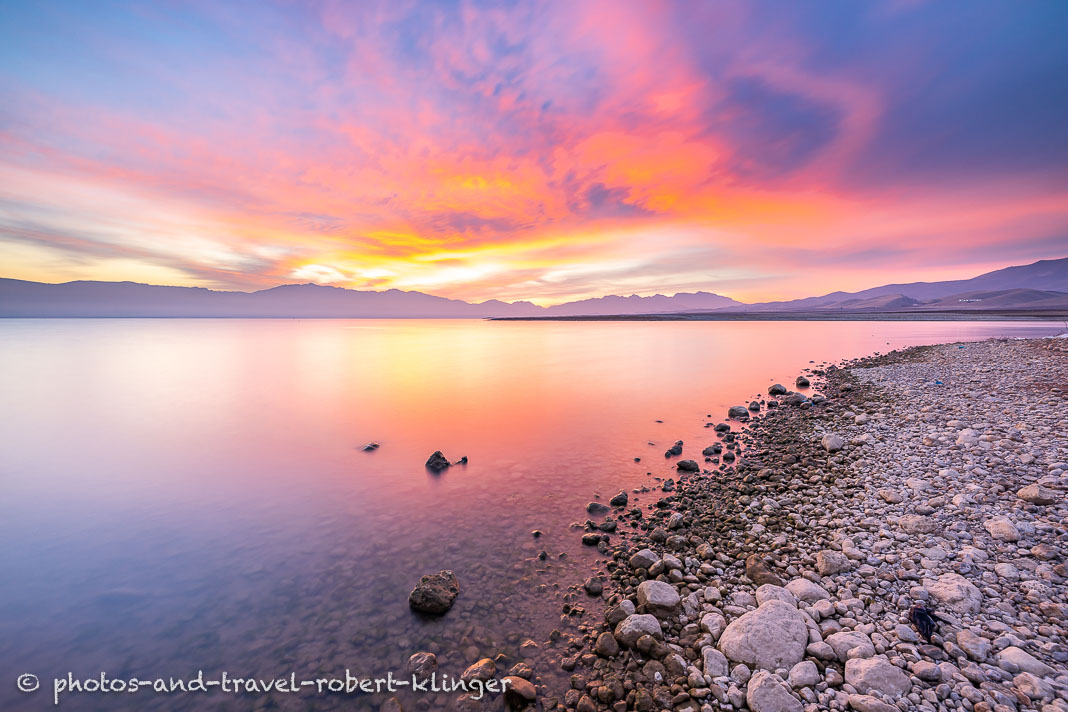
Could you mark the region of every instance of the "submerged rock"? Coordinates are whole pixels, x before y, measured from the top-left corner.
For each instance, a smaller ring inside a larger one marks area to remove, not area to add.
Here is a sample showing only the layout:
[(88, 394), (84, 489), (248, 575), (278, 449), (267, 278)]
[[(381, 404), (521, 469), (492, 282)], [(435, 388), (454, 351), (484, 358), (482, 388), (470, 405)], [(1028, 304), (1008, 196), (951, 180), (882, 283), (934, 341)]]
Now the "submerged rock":
[(451, 608), (460, 590), (457, 578), (452, 571), (444, 570), (439, 573), (424, 575), (409, 595), (409, 604), (412, 609), (420, 612), (438, 615), (443, 614)]

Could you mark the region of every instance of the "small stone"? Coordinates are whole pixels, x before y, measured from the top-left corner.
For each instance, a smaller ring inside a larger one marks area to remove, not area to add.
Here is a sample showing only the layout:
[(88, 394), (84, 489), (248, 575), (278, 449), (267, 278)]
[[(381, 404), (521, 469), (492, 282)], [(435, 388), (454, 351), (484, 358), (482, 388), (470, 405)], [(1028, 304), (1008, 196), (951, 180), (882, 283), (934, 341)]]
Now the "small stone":
[(911, 689), (911, 683), (908, 676), (900, 669), (893, 665), (883, 655), (869, 658), (850, 658), (845, 665), (845, 680), (862, 694), (867, 694), (873, 691), (896, 698), (903, 696)]
[(788, 683), (792, 688), (815, 687), (821, 679), (818, 668), (814, 662), (807, 660), (798, 663), (791, 668), (788, 677)]
[(837, 434), (830, 433), (823, 436), (821, 443), (822, 447), (829, 453), (837, 452), (844, 448), (844, 440)]
[(1022, 488), (1017, 492), (1017, 496), (1026, 501), (1032, 504), (1041, 505), (1050, 505), (1056, 503), (1057, 499), (1057, 493), (1052, 489), (1036, 484), (1032, 484)]
[(654, 564), (660, 560), (659, 556), (649, 549), (643, 549), (631, 556), (629, 562), (631, 569), (649, 569)]
[(678, 591), (673, 585), (657, 580), (647, 580), (638, 585), (637, 592), (638, 606), (648, 612), (662, 618), (669, 617), (677, 613), (681, 600)]
[(660, 624), (655, 616), (648, 614), (639, 614), (635, 613), (628, 616), (617, 625), (614, 635), (618, 643), (626, 647), (633, 648), (638, 639), (643, 635), (650, 635), (656, 638), (661, 638), (663, 634)]
[(611, 632), (605, 631), (598, 636), (594, 649), (595, 652), (602, 657), (609, 658), (616, 656), (619, 652), (620, 648), (618, 642)]
[(461, 676), (461, 680), (465, 682), (469, 682), (473, 680), (478, 680), (485, 681), (493, 678), (496, 673), (496, 665), (492, 659), (488, 658), (483, 658), (478, 661), (467, 668)]
[(961, 575), (954, 573), (947, 573), (939, 577), (937, 581), (931, 583), (926, 586), (930, 596), (945, 606), (959, 613), (967, 615), (975, 615), (981, 611), (982, 592)]
[(821, 576), (827, 576), (843, 572), (848, 571), (852, 568), (852, 563), (845, 555), (840, 552), (832, 550), (823, 550), (817, 553), (816, 560), (817, 569)]
[(629, 496), (627, 492), (621, 491), (610, 499), (609, 504), (614, 507), (619, 507), (626, 506), (629, 500)]
[(803, 712), (804, 706), (792, 693), (780, 676), (762, 669), (754, 674), (747, 684), (746, 699), (747, 705), (752, 712)]

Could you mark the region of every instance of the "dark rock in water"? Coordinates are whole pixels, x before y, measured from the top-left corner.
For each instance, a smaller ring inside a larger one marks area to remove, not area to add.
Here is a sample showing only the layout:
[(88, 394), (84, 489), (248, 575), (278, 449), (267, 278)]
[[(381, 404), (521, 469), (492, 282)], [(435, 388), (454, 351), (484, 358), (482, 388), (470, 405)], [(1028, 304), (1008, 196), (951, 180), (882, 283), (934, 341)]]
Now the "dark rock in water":
[(804, 395), (797, 393), (793, 393), (786, 398), (784, 402), (788, 405), (793, 406), (799, 406), (806, 401)]
[(452, 571), (444, 570), (436, 574), (423, 575), (409, 596), (410, 607), (414, 610), (425, 613), (438, 615), (443, 614), (451, 608), (460, 590), (457, 578)]
[(748, 410), (746, 406), (739, 405), (730, 407), (728, 411), (728, 418), (743, 419), (748, 417)]
[(377, 450), (381, 445), (377, 442), (372, 441), (361, 448), (363, 451), (367, 452)]
[(677, 469), (681, 471), (692, 472), (698, 472), (700, 468), (698, 464), (693, 460), (680, 460), (676, 465)]
[(590, 546), (597, 546), (600, 542), (602, 538), (602, 535), (597, 533), (589, 533), (582, 536), (582, 544)]
[(709, 457), (713, 455), (718, 453), (717, 446), (708, 446), (702, 451), (702, 455)]
[(435, 654), (428, 652), (418, 652), (409, 657), (408, 666), (409, 673), (419, 678), (430, 677), (430, 675), (437, 671), (437, 660)]
[(468, 464), (468, 458), (467, 456), (463, 456), (460, 460), (453, 464), (458, 465), (464, 465)]
[(640, 462), (641, 460), (641, 458), (639, 457), (634, 457), (634, 462)]
[(715, 432), (719, 433), (728, 432), (730, 431), (731, 427), (728, 423), (718, 423), (714, 428)]
[(729, 463), (734, 461), (736, 457), (734, 453), (728, 451), (723, 453), (722, 458), (724, 462)]
[(810, 385), (809, 379), (804, 376), (798, 376), (795, 382), (797, 387), (808, 388)]
[(426, 468), (434, 472), (439, 472), (451, 466), (451, 464), (441, 451), (435, 451), (428, 459), (426, 462)]
[(665, 457), (668, 458), (675, 456), (682, 455), (683, 441), (679, 440), (669, 449), (665, 453)]
[(532, 704), (536, 699), (536, 688), (533, 683), (521, 677), (515, 676), (505, 676), (501, 681), (505, 691), (504, 694), (509, 707), (513, 709), (519, 709)]
[(609, 502), (611, 506), (618, 507), (627, 506), (629, 499), (627, 492), (621, 490), (617, 495), (613, 496)]
[(749, 404), (748, 409), (753, 412), (757, 412), (760, 410), (760, 406), (759, 402), (755, 401), (751, 401)]
[(600, 578), (594, 577), (589, 577), (584, 583), (584, 588), (587, 594), (593, 596), (600, 596), (603, 591), (603, 584)]
[(606, 505), (599, 502), (591, 502), (587, 505), (586, 510), (591, 514), (600, 514), (607, 513), (611, 509)]
[(781, 384), (777, 383), (769, 387), (768, 394), (773, 396), (778, 395), (784, 395), (787, 393), (787, 389)]
[(757, 554), (752, 554), (746, 558), (745, 565), (745, 573), (747, 577), (757, 585), (772, 584), (778, 586), (782, 586), (783, 582), (770, 568), (763, 558)]
[(536, 529), (531, 532), (533, 537), (537, 538), (541, 537), (543, 533), (541, 530)]

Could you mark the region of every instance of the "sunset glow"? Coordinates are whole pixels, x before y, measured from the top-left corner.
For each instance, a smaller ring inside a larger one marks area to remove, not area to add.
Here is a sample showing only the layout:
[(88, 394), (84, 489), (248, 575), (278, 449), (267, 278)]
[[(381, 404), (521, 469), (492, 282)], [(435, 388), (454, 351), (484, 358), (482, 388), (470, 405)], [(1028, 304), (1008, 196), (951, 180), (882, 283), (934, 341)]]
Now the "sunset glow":
[(598, 295), (708, 290), (746, 301), (791, 298), (898, 281), (966, 278), (1008, 265), (1068, 255), (1068, 5), (1061, 3), (706, 3), (590, 2), (567, 3), (391, 2), (249, 3), (3, 3), (0, 18), (0, 276), (51, 282), (92, 278), (248, 290), (300, 281), (365, 289), (403, 288), (473, 301), (495, 298), (548, 304)]

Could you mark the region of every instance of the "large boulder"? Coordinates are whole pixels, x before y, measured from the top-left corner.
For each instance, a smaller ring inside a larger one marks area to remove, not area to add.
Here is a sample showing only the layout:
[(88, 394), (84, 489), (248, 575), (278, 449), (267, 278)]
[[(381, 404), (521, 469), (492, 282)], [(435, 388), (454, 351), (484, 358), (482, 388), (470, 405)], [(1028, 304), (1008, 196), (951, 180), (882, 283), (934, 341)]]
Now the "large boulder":
[(845, 680), (862, 694), (868, 694), (872, 692), (879, 692), (895, 699), (903, 697), (911, 688), (911, 682), (909, 676), (899, 668), (893, 665), (883, 655), (869, 658), (854, 658), (847, 661), (845, 665)]
[(787, 389), (781, 384), (777, 383), (769, 387), (768, 394), (772, 396), (780, 395), (784, 395), (787, 393)]
[(800, 700), (794, 696), (789, 687), (783, 679), (774, 673), (762, 670), (755, 673), (748, 682), (746, 694), (746, 702), (751, 712), (803, 712), (804, 707)]
[(662, 618), (670, 617), (678, 612), (681, 602), (681, 598), (675, 586), (658, 580), (648, 580), (642, 582), (637, 589), (638, 605), (647, 612)]
[(729, 659), (738, 663), (744, 663), (752, 667), (770, 670), (782, 668), (789, 669), (803, 658), (808, 640), (808, 629), (804, 618), (797, 608), (778, 600), (769, 600), (754, 610), (746, 613), (728, 625), (720, 637), (718, 648)]
[(619, 644), (628, 647), (633, 648), (639, 638), (644, 635), (649, 635), (660, 639), (663, 635), (660, 624), (656, 617), (650, 614), (631, 614), (618, 624), (614, 632), (614, 636)]
[(729, 408), (728, 413), (728, 418), (737, 419), (743, 419), (748, 418), (749, 414), (748, 408), (746, 406), (738, 405)]
[(931, 597), (943, 605), (961, 614), (968, 615), (976, 615), (981, 611), (982, 595), (981, 591), (962, 576), (956, 573), (946, 573), (939, 577), (936, 581), (927, 583), (926, 587)]
[(698, 472), (700, 468), (697, 462), (689, 459), (681, 460), (676, 464), (677, 470), (685, 472)]
[(460, 590), (457, 578), (452, 571), (444, 570), (436, 574), (429, 574), (422, 577), (409, 595), (409, 604), (412, 609), (424, 613), (439, 615), (448, 611), (452, 606)]

